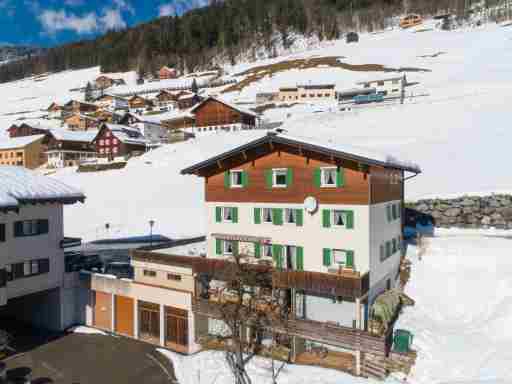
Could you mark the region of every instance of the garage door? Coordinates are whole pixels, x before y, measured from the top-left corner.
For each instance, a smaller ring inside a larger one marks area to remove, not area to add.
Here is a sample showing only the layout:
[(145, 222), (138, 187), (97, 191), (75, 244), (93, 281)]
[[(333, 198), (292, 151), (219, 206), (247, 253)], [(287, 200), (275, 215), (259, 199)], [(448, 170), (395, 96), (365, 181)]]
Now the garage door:
[(111, 294), (96, 291), (95, 294), (94, 320), (94, 326), (98, 328), (105, 329), (111, 331), (112, 329), (112, 298)]
[(117, 333), (133, 337), (134, 335), (134, 300), (131, 298), (115, 295), (115, 330)]

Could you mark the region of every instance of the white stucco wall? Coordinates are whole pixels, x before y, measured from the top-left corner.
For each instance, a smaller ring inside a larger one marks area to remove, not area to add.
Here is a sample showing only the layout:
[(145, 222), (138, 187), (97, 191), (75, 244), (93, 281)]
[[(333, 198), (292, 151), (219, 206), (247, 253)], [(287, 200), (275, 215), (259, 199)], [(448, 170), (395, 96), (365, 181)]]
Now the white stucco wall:
[[(295, 246), (302, 246), (304, 250), (304, 270), (328, 273), (328, 268), (323, 265), (323, 248), (354, 250), (354, 270), (363, 274), (369, 271), (370, 266), (369, 253), (369, 207), (358, 205), (319, 205), (318, 210), (312, 215), (304, 211), (303, 216), (303, 227), (292, 224), (277, 225), (266, 223), (254, 224), (254, 208), (303, 208), (303, 204), (272, 204), (234, 203), (220, 203), (210, 202), (206, 204), (208, 221), (208, 254), (214, 256), (216, 251), (214, 239), (212, 233), (269, 237), (275, 244)], [(349, 229), (337, 227), (324, 228), (322, 224), (322, 209), (329, 209), (352, 210), (354, 214), (354, 229)], [(238, 207), (238, 223), (215, 223), (215, 210), (216, 206)]]
[[(63, 206), (56, 204), (48, 204), (46, 205), (26, 205), (21, 207), (19, 213), (11, 212), (4, 214), (0, 214), (0, 222), (6, 223), (6, 242), (0, 244), (0, 268), (4, 268), (8, 264), (19, 263), (32, 260), (49, 258), (50, 263), (50, 273), (24, 278), (8, 282), (6, 292), (8, 299), (62, 286), (64, 267), (64, 252), (60, 247), (60, 242), (63, 238)], [(49, 219), (49, 233), (36, 236), (14, 238), (14, 222), (22, 220), (30, 220), (33, 219)]]
[(306, 319), (323, 322), (330, 321), (334, 321), (338, 325), (348, 327), (353, 327), (353, 321), (357, 321), (356, 303), (347, 301), (335, 302), (332, 298), (320, 296), (306, 295), (304, 297), (304, 312)]
[(388, 223), (386, 208), (389, 205), (401, 203), (398, 199), (395, 201), (373, 205), (370, 208), (370, 283), (371, 290), (370, 295), (370, 302), (372, 302), (374, 297), (379, 294), (385, 289), (387, 279), (391, 279), (391, 285), (394, 286), (395, 279), (400, 263), (400, 249), (384, 261), (380, 261), (380, 244), (385, 246), (385, 242), (393, 239), (401, 235), (401, 219), (398, 218)]

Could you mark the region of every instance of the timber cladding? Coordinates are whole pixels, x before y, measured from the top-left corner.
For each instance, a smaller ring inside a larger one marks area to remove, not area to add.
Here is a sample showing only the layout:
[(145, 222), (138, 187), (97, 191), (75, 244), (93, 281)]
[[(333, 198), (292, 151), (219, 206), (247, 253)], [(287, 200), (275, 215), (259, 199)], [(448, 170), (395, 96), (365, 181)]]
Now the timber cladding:
[[(368, 205), (370, 200), (370, 189), (367, 174), (348, 164), (344, 164), (344, 187), (319, 188), (315, 185), (314, 174), (317, 169), (321, 167), (337, 165), (335, 161), (330, 161), (327, 157), (321, 160), (307, 157), (289, 152), (283, 149), (272, 152), (261, 157), (248, 158), (244, 163), (232, 166), (231, 170), (242, 170), (248, 173), (248, 186), (243, 188), (226, 188), (224, 182), (224, 172), (219, 172), (206, 178), (205, 194), (206, 202), (276, 203), (303, 203), (305, 198), (309, 196), (314, 196), (320, 204), (345, 204)], [(268, 188), (265, 179), (265, 171), (275, 168), (291, 168), (293, 172), (293, 179), (290, 186), (286, 188)]]
[(134, 301), (132, 298), (116, 295), (115, 298), (115, 330), (117, 333), (132, 337), (134, 336)]
[(371, 196), (371, 203), (374, 204), (397, 200), (402, 200), (403, 188), (402, 190), (403, 180), (403, 172), (395, 170), (392, 170), (375, 167), (371, 167), (371, 186), (370, 190)]
[(210, 99), (205, 101), (202, 105), (198, 106), (195, 111), (196, 123), (197, 126), (223, 125), (228, 124), (241, 123), (251, 125), (255, 125), (255, 116), (244, 114), (216, 100)]

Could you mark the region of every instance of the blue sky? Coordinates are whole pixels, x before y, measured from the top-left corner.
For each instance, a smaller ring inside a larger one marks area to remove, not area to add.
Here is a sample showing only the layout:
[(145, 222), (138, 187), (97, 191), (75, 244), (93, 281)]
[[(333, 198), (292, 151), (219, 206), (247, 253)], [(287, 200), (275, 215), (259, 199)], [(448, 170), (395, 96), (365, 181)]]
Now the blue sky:
[(15, 44), (49, 46), (61, 43), (91, 38), (103, 33), (109, 29), (120, 29), (159, 17), (174, 14), (179, 14), (188, 9), (206, 4), (209, 0), (0, 0), (0, 44)]

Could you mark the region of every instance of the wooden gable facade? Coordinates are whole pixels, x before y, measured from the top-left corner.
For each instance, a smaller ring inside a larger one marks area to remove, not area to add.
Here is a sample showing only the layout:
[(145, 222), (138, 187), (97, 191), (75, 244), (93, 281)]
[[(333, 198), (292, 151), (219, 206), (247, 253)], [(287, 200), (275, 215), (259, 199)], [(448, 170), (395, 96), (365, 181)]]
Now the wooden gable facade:
[[(135, 154), (144, 153), (146, 149), (146, 145), (142, 143), (126, 142), (116, 135), (116, 131), (111, 129), (108, 124), (103, 124), (100, 129), (93, 142), (95, 146), (98, 157), (105, 157), (111, 159), (122, 156), (127, 156)], [(143, 137), (139, 135), (136, 139)]]
[(31, 127), (29, 124), (23, 123), (20, 125), (13, 124), (7, 131), (9, 132), (9, 137), (11, 138), (29, 136), (42, 134), (46, 134), (49, 132), (45, 129)]
[(128, 100), (129, 108), (132, 109), (143, 109), (148, 108), (153, 106), (153, 103), (149, 100), (142, 97), (138, 95), (135, 95)]
[(72, 131), (84, 131), (97, 130), (100, 123), (96, 118), (91, 117), (79, 114), (71, 114), (64, 120), (68, 127)]
[(254, 127), (256, 124), (256, 119), (255, 115), (247, 113), (237, 109), (234, 107), (215, 98), (208, 98), (199, 105), (194, 108), (193, 111), (196, 117), (196, 124), (198, 127), (207, 126), (216, 126), (236, 124), (242, 124)]

